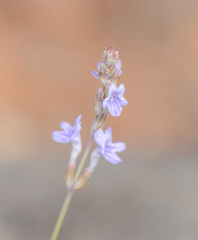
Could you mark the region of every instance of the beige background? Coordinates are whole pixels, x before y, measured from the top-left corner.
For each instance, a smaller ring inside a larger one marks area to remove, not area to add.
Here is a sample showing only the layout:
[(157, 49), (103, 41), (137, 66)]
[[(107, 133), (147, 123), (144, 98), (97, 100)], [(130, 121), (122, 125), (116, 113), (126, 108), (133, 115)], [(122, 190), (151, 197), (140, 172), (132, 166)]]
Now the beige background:
[(193, 0), (169, 1), (162, 0), (104, 1), (43, 1), (1, 1), (0, 3), (0, 133), (0, 238), (8, 240), (35, 239), (49, 239), (65, 194), (65, 190), (62, 176), (66, 167), (70, 149), (70, 145), (57, 144), (51, 140), (51, 132), (59, 129), (60, 121), (67, 121), (72, 124), (78, 115), (82, 113), (82, 127), (81, 136), (85, 147), (89, 137), (90, 125), (94, 116), (93, 99), (100, 84), (90, 73), (101, 59), (103, 51), (112, 43), (119, 52), (123, 71), (120, 80), (126, 87), (125, 96), (129, 103), (124, 109), (119, 119), (109, 116), (105, 128), (111, 126), (113, 130), (113, 140), (126, 142), (127, 150), (121, 154), (124, 163), (114, 166), (101, 159), (95, 173), (90, 180), (91, 185), (75, 194), (59, 239), (90, 239), (181, 240), (193, 240), (198, 238), (198, 196), (197, 192), (198, 180), (198, 127), (198, 2)]

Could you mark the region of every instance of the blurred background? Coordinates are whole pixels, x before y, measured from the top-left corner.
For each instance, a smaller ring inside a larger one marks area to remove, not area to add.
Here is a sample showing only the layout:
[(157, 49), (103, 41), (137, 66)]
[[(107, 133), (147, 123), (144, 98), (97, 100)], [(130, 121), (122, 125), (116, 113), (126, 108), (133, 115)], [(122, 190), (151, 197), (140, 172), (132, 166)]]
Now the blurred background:
[(119, 82), (124, 84), (126, 88), (125, 97), (129, 102), (118, 119), (109, 115), (104, 130), (111, 125), (113, 133), (113, 142), (122, 141), (127, 144), (127, 150), (119, 155), (124, 161), (114, 166), (102, 159), (89, 181), (90, 185), (75, 193), (58, 239), (68, 239), (149, 240), (197, 240), (198, 236), (198, 69), (198, 1), (188, 0), (167, 0), (77, 1), (46, 1), (0, 0), (0, 93), (0, 239), (9, 240), (22, 240), (49, 239), (66, 194), (63, 178), (71, 148), (70, 144), (65, 145), (53, 142), (51, 138), (52, 131), (59, 130), (60, 121), (66, 121), (73, 124), (78, 115), (82, 113), (82, 128), (81, 133), (84, 149), (88, 141), (91, 123), (94, 117), (93, 99), (101, 83), (91, 75), (90, 70), (97, 70), (96, 65), (102, 58), (102, 53), (112, 44), (120, 54), (123, 72)]

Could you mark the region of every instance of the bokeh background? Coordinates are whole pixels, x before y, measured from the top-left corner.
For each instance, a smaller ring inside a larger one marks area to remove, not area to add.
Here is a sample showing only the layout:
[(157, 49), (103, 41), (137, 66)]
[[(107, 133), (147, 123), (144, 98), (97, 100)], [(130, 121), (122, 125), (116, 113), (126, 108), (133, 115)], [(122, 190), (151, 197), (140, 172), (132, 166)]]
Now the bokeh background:
[(124, 141), (127, 145), (127, 150), (120, 155), (124, 162), (114, 166), (102, 159), (91, 178), (90, 185), (75, 194), (59, 236), (60, 240), (66, 239), (151, 240), (197, 240), (198, 236), (198, 65), (198, 1), (188, 0), (131, 0), (69, 1), (65, 0), (51, 1), (0, 0), (0, 7), (0, 124), (0, 239), (9, 240), (22, 240), (49, 239), (66, 193), (63, 178), (71, 148), (70, 144), (59, 144), (52, 141), (51, 134), (53, 130), (58, 130), (61, 121), (67, 121), (72, 124), (78, 115), (82, 113), (82, 127), (81, 134), (84, 148), (88, 141), (91, 123), (94, 116), (93, 99), (101, 83), (90, 74), (101, 59), (103, 51), (111, 44), (119, 51), (123, 72), (119, 81), (126, 86), (125, 96), (129, 103), (124, 109), (119, 118), (108, 117), (105, 127), (111, 126), (113, 130), (113, 141)]

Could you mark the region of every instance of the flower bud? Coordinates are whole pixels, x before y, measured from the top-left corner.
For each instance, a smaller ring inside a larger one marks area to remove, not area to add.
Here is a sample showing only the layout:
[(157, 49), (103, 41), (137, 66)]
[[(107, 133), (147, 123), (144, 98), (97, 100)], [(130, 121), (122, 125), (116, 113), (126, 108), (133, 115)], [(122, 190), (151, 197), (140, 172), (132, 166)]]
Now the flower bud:
[(96, 115), (96, 116), (93, 121), (91, 128), (91, 134), (92, 134), (98, 129), (103, 127), (106, 121), (108, 110), (109, 109), (103, 109), (100, 114)]
[(108, 90), (111, 83), (112, 82), (108, 81), (104, 84), (103, 89), (103, 97), (102, 95), (103, 99), (103, 100), (107, 97), (108, 93)]
[(113, 59), (114, 61), (115, 55), (115, 50), (113, 46), (111, 45), (107, 50), (107, 56), (106, 57), (107, 61), (105, 62), (110, 63)]
[(66, 173), (64, 177), (65, 183), (68, 188), (71, 188), (73, 184), (74, 175), (75, 167), (75, 162), (69, 162), (68, 167)]
[(103, 56), (103, 61), (107, 64), (105, 65), (109, 65), (115, 58), (115, 50), (113, 46), (112, 45), (106, 50), (108, 51), (104, 51)]
[(102, 84), (102, 85), (107, 81), (107, 77), (106, 70), (103, 62), (101, 65), (101, 66), (99, 74), (99, 78)]
[(113, 60), (109, 66), (107, 71), (108, 75), (111, 75), (113, 72), (115, 68), (115, 63)]
[(111, 83), (116, 83), (116, 85), (119, 79), (119, 76), (118, 75), (119, 69), (116, 67), (114, 72), (111, 78)]
[(104, 51), (103, 54), (102, 58), (104, 63), (105, 62), (107, 61), (107, 51)]
[(101, 88), (97, 91), (94, 101), (94, 109), (97, 115), (98, 114), (101, 112), (102, 108), (102, 101), (101, 97), (103, 89)]
[(117, 51), (115, 51), (115, 60), (114, 58), (115, 64), (117, 64), (119, 57), (119, 52)]

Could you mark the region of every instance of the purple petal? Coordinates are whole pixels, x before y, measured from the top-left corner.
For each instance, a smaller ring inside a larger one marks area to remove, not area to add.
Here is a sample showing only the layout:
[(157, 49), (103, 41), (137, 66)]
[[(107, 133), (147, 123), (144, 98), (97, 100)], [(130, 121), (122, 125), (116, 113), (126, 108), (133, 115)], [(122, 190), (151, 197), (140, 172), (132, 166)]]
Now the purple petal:
[(120, 105), (117, 100), (116, 101), (114, 97), (114, 101), (110, 101), (110, 106), (108, 107), (109, 111), (112, 116), (116, 117), (120, 116), (120, 115), (122, 111), (122, 109)]
[(101, 61), (97, 64), (97, 68), (99, 72), (100, 71), (101, 65), (103, 61)]
[(108, 93), (108, 97), (110, 97), (115, 93), (117, 93), (118, 89), (117, 91), (117, 87), (115, 83), (113, 83), (109, 86)]
[(75, 140), (76, 136), (81, 135), (79, 133), (81, 129), (81, 121), (80, 121), (82, 116), (80, 115), (76, 118), (73, 129), (73, 134), (71, 139), (72, 143), (73, 141), (77, 141)]
[(105, 134), (106, 139), (105, 146), (110, 146), (112, 142), (112, 128), (108, 127), (106, 131), (104, 132)]
[(122, 70), (119, 70), (118, 72), (118, 76), (122, 74)]
[(66, 136), (66, 134), (62, 131), (54, 131), (52, 134), (52, 139), (57, 142), (62, 143), (67, 143), (70, 139), (70, 137)]
[(63, 130), (66, 135), (71, 136), (73, 134), (73, 130), (71, 125), (67, 122), (61, 122), (60, 126)]
[(122, 161), (119, 156), (115, 153), (110, 151), (106, 152), (103, 154), (103, 156), (108, 162), (109, 162), (113, 164), (116, 164)]
[(116, 66), (120, 71), (121, 67), (121, 60), (119, 59), (116, 65)]
[(122, 96), (119, 100), (120, 105), (123, 106), (124, 106), (128, 104), (128, 101), (123, 97)]
[(109, 98), (105, 98), (103, 101), (103, 109), (104, 109), (109, 106)]
[(118, 88), (118, 92), (117, 96), (120, 98), (123, 97), (124, 91), (125, 93), (125, 88), (124, 84), (120, 84)]
[(105, 145), (105, 139), (106, 141), (105, 135), (102, 129), (98, 129), (94, 134), (94, 138), (97, 144), (103, 149), (104, 149)]
[(95, 72), (97, 71), (92, 70), (91, 72), (94, 77), (98, 79), (99, 79), (99, 73)]
[(78, 131), (81, 129), (81, 120), (80, 122), (82, 115), (79, 115), (76, 119), (74, 125), (75, 130)]
[(112, 143), (110, 147), (109, 146), (107, 150), (115, 152), (121, 152), (125, 150), (126, 148), (126, 144), (122, 142), (118, 142), (116, 143)]

